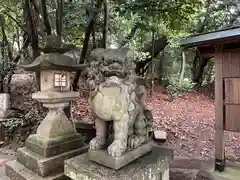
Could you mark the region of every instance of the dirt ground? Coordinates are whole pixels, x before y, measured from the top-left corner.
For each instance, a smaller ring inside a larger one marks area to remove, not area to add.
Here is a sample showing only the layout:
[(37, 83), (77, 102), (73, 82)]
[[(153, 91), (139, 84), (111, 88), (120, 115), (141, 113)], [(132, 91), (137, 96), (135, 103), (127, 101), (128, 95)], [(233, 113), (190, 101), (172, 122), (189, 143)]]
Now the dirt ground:
[[(168, 137), (167, 141), (163, 146), (174, 149), (174, 153), (175, 157), (182, 157), (198, 159), (210, 159), (214, 157), (214, 145), (215, 107), (214, 100), (206, 95), (206, 93), (202, 93), (195, 91), (187, 93), (181, 97), (179, 97), (170, 102), (168, 97), (162, 88), (156, 87), (154, 92), (151, 96), (149, 92), (148, 98), (146, 103), (148, 108), (152, 110), (154, 118), (154, 129), (160, 129), (168, 131)], [(225, 132), (226, 154), (227, 160), (240, 162), (240, 133)], [(91, 114), (87, 100), (87, 97), (81, 97), (74, 103), (74, 117), (79, 120), (90, 122), (92, 122)]]
[[(175, 99), (171, 102), (167, 101), (166, 95), (162, 93), (161, 89), (157, 88), (156, 89), (152, 97), (150, 95), (147, 103), (149, 108), (153, 111), (155, 121), (155, 128), (160, 129), (166, 129), (168, 132), (168, 141), (164, 146), (174, 149), (174, 155), (176, 156), (201, 159), (210, 159), (214, 157), (214, 141), (215, 111), (215, 107), (214, 100), (198, 92), (191, 92), (186, 94), (182, 97)], [(234, 161), (240, 161), (240, 133), (225, 132), (225, 142), (226, 156), (227, 160)]]
[[(168, 139), (164, 146), (174, 149), (174, 155), (177, 157), (182, 157), (198, 159), (206, 159), (213, 158), (214, 154), (214, 133), (215, 117), (214, 113), (215, 109), (214, 100), (205, 95), (209, 92), (202, 93), (194, 91), (187, 93), (181, 97), (169, 101), (164, 89), (157, 86), (151, 96), (149, 92), (148, 98), (146, 103), (148, 108), (152, 110), (154, 118), (154, 128), (166, 130), (168, 133)], [(31, 74), (24, 74), (14, 75), (12, 82), (13, 104), (14, 107), (29, 111), (32, 111), (33, 107), (38, 109), (38, 103), (35, 101), (31, 101), (31, 93), (36, 91), (33, 81), (33, 78)], [(225, 132), (226, 152), (226, 156), (229, 161), (240, 161), (240, 133), (235, 133)], [(73, 110), (74, 118), (79, 121), (92, 122), (92, 118), (86, 94), (81, 93), (82, 95), (73, 103)], [(28, 117), (30, 120), (32, 115)]]
[[(152, 96), (149, 92), (148, 98), (146, 103), (148, 108), (152, 110), (154, 118), (154, 128), (166, 130), (168, 133), (168, 137), (167, 142), (160, 145), (173, 149), (175, 158), (179, 157), (189, 159), (201, 159), (205, 160), (214, 158), (214, 132), (215, 118), (214, 111), (215, 109), (214, 100), (205, 95), (209, 93), (191, 92), (187, 93), (181, 97), (179, 97), (170, 101), (163, 88), (156, 87)], [(39, 106), (37, 102), (31, 100), (31, 93), (36, 90), (34, 84), (29, 81), (33, 81), (32, 75), (15, 75), (12, 84), (13, 85), (12, 90), (14, 95), (12, 100), (14, 107), (26, 112), (31, 111)], [(240, 133), (235, 133), (225, 132), (226, 152), (226, 156), (229, 161), (240, 162)], [(92, 123), (93, 121), (86, 94), (81, 93), (82, 95), (73, 103), (73, 115), (76, 120)], [(172, 180), (179, 180), (183, 179), (186, 180), (187, 174), (192, 174), (186, 170), (183, 172), (173, 172)], [(16, 149), (18, 146), (16, 141), (4, 148)], [(36, 119), (34, 114), (30, 114), (24, 119)], [(30, 125), (36, 123), (30, 122)], [(25, 131), (29, 131), (27, 128)]]

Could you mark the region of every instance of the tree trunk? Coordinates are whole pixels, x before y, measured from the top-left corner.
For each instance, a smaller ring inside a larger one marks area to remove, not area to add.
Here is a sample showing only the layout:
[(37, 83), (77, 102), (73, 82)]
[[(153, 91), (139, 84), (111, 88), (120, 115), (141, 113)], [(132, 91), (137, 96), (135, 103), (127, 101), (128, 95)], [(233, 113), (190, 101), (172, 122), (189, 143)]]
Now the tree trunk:
[(108, 3), (107, 5), (108, 1), (106, 0), (104, 0), (104, 24), (103, 35), (102, 46), (105, 50), (107, 47), (107, 43), (108, 29), (108, 22), (109, 16), (108, 7)]
[(56, 17), (56, 27), (57, 35), (61, 37), (62, 35), (62, 23), (63, 11), (63, 7), (64, 3), (63, 0), (57, 0), (57, 4)]
[(152, 34), (152, 47), (151, 58), (152, 62), (151, 71), (151, 92), (153, 95), (154, 89), (154, 66), (153, 57), (155, 53), (155, 32), (153, 29)]
[(182, 82), (184, 78), (185, 69), (186, 61), (186, 57), (185, 52), (182, 52), (182, 60), (180, 74), (179, 83), (179, 87), (182, 87)]
[(205, 58), (204, 57), (200, 57), (199, 59), (198, 57), (199, 64), (198, 62), (199, 66), (193, 69), (195, 69), (195, 73), (194, 71), (193, 74), (194, 78), (193, 76), (193, 82), (197, 84), (199, 86), (203, 85), (202, 84), (203, 78), (204, 68), (205, 68), (207, 64), (209, 59), (210, 59), (209, 57)]
[(29, 36), (24, 43), (22, 48), (23, 49), (19, 50), (19, 54), (13, 59), (13, 63), (12, 64), (7, 71), (8, 72), (7, 77), (8, 75), (7, 80), (7, 81), (4, 86), (4, 83), (1, 84), (3, 84), (3, 88), (2, 90), (6, 93), (10, 93), (10, 85), (12, 77), (13, 73), (14, 75), (14, 70), (19, 61), (20, 60), (22, 51), (28, 47), (30, 41), (29, 40)]
[[(4, 25), (2, 26), (1, 26), (3, 38), (4, 44), (7, 45), (8, 55), (9, 62), (10, 61), (14, 60), (13, 59), (13, 56), (9, 41), (8, 40), (7, 35), (6, 37), (5, 29)], [(7, 61), (6, 63), (8, 63)]]
[(21, 47), (20, 42), (19, 36), (20, 38), (19, 28), (17, 28), (17, 39), (18, 49), (19, 51)]
[[(154, 54), (152, 58), (154, 58), (167, 46), (168, 42), (167, 38), (165, 37), (160, 38), (162, 39), (155, 40), (154, 49), (155, 49)], [(144, 75), (145, 71), (145, 67), (150, 61), (151, 63), (151, 58), (150, 58), (143, 61), (138, 61), (136, 64), (136, 66), (135, 71), (137, 75), (142, 76)], [(149, 52), (151, 55), (152, 51), (152, 46), (149, 46), (151, 47), (145, 49), (144, 52)]]
[[(5, 53), (5, 45), (3, 40), (1, 43), (1, 61), (5, 62), (4, 61)], [(3, 93), (3, 74), (0, 74), (0, 92)], [(4, 68), (4, 63), (2, 63), (0, 68), (3, 72)]]
[[(85, 32), (85, 36), (83, 44), (82, 53), (81, 51), (80, 59), (79, 63), (82, 64), (85, 62), (86, 57), (88, 49), (89, 42), (90, 36), (93, 30), (95, 18), (97, 14), (97, 12), (95, 11), (93, 11), (88, 24), (87, 28)], [(81, 72), (79, 71), (77, 71), (74, 78), (73, 83), (73, 90), (76, 91), (78, 87), (78, 82), (80, 75)], [(99, 9), (101, 7), (102, 1), (103, 0), (98, 0), (97, 3), (96, 8)]]
[(47, 9), (46, 4), (46, 0), (42, 0), (42, 6), (43, 16), (44, 24), (46, 29), (47, 35), (51, 35), (51, 28), (50, 23), (48, 17)]
[[(33, 21), (31, 10), (31, 6), (30, 5), (29, 0), (25, 0), (25, 9), (27, 16), (27, 20), (29, 24), (30, 28), (29, 28), (31, 31), (31, 42), (33, 53), (33, 57), (34, 59), (38, 57), (39, 55), (40, 57), (40, 51), (38, 45), (38, 36), (36, 26)], [(40, 89), (40, 72), (36, 72), (35, 74), (36, 76), (36, 80), (39, 91)]]
[(163, 49), (161, 56), (160, 57), (159, 66), (158, 70), (159, 68), (158, 81), (159, 85), (163, 85), (163, 65), (164, 55), (163, 51), (164, 51)]
[[(95, 31), (96, 33), (96, 18), (92, 21), (94, 21), (93, 24), (92, 37), (93, 49), (96, 49), (97, 47), (96, 40), (96, 36)], [(94, 0), (90, 1), (92, 2), (92, 7), (94, 7)]]
[(122, 47), (126, 45), (127, 42), (128, 44), (128, 41), (132, 39), (136, 33), (140, 23), (136, 23), (132, 28), (130, 32), (125, 39), (121, 42), (119, 47), (121, 48)]
[(206, 80), (208, 84), (211, 83), (212, 77), (212, 72), (214, 67), (214, 63), (212, 63), (209, 59), (208, 63), (207, 68), (208, 66), (207, 71)]

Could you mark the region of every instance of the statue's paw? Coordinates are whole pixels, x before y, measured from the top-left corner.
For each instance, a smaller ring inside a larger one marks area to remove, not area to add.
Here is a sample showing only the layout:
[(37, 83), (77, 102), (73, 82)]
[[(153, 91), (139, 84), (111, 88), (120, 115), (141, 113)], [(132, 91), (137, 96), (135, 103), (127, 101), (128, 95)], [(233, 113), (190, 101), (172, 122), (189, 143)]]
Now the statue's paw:
[(141, 145), (144, 141), (145, 140), (141, 137), (136, 135), (131, 135), (130, 137), (129, 135), (128, 142), (128, 148), (130, 149), (134, 149)]
[(105, 143), (102, 142), (95, 137), (96, 138), (94, 138), (90, 141), (89, 146), (90, 150), (99, 150), (103, 148)]
[(122, 155), (126, 150), (126, 143), (123, 142), (119, 140), (114, 140), (112, 144), (108, 147), (108, 153), (110, 156), (117, 157)]

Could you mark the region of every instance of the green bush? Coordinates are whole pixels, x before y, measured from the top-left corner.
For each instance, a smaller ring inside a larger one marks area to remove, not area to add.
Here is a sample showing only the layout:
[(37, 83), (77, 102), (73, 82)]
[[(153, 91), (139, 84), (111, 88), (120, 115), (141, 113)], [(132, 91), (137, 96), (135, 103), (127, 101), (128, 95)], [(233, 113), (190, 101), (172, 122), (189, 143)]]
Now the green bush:
[(169, 81), (169, 85), (167, 86), (167, 90), (170, 95), (176, 97), (182, 94), (183, 93), (190, 91), (194, 88), (196, 84), (192, 82), (189, 78), (184, 78), (180, 86), (179, 82), (179, 78), (177, 76), (173, 77), (175, 76), (172, 77), (168, 79)]

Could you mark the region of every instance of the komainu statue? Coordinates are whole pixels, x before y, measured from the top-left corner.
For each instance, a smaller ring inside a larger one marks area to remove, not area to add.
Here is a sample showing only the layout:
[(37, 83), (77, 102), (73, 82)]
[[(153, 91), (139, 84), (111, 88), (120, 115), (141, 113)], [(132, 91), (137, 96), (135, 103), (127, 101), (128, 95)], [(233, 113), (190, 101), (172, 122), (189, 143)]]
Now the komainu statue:
[(134, 70), (134, 64), (131, 55), (127, 49), (94, 49), (89, 57), (90, 67), (84, 71), (87, 78), (87, 82), (90, 89), (90, 103), (95, 120), (96, 136), (90, 143), (90, 150), (95, 151), (103, 149), (107, 149), (109, 157), (118, 157), (128, 151), (135, 149), (150, 140), (150, 133), (152, 125), (152, 120), (153, 120), (151, 112), (145, 107), (144, 103), (146, 96), (145, 86), (140, 84)]

